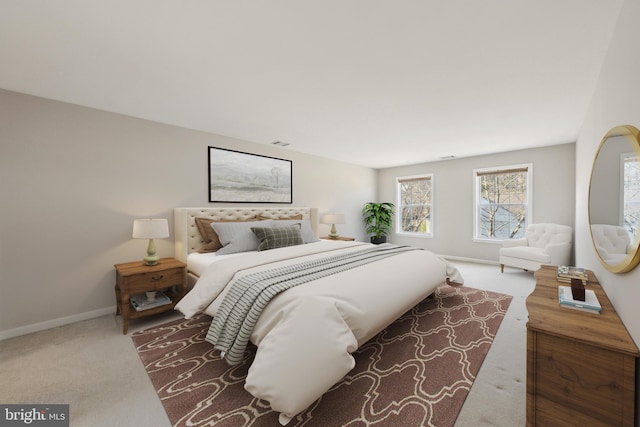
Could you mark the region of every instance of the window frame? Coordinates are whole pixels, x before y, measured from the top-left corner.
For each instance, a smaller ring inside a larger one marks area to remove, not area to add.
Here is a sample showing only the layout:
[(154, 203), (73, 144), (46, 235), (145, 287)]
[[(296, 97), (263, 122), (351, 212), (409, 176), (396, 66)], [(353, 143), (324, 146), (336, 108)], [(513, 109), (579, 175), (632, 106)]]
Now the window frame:
[(526, 218), (525, 227), (533, 223), (533, 218), (532, 214), (533, 210), (533, 163), (524, 163), (522, 164), (517, 164), (483, 168), (478, 168), (473, 170), (473, 184), (474, 188), (473, 197), (473, 234), (472, 239), (474, 242), (502, 244), (503, 241), (512, 239), (498, 238), (494, 238), (479, 236), (481, 228), (479, 225), (479, 216), (480, 208), (479, 204), (480, 188), (480, 176), (489, 173), (493, 173), (497, 174), (526, 169)]
[(627, 153), (621, 153), (620, 158), (620, 178), (619, 187), (621, 190), (619, 193), (620, 202), (619, 203), (619, 224), (627, 230), (632, 240), (636, 234), (629, 229), (630, 225), (626, 223), (627, 209), (628, 205), (635, 205), (638, 203), (634, 201), (626, 201), (625, 184), (626, 163), (631, 163), (638, 162), (637, 157), (635, 152), (629, 152)]
[[(435, 225), (434, 218), (434, 173), (428, 173), (426, 174), (396, 177), (396, 221), (395, 231), (397, 235), (408, 237), (429, 238), (433, 238)], [(402, 197), (401, 185), (402, 181), (416, 180), (420, 180), (422, 179), (428, 179), (430, 182), (431, 199), (430, 208), (430, 222), (431, 226), (429, 231), (424, 233), (420, 232), (411, 232), (402, 230), (402, 207), (405, 206), (401, 203)]]

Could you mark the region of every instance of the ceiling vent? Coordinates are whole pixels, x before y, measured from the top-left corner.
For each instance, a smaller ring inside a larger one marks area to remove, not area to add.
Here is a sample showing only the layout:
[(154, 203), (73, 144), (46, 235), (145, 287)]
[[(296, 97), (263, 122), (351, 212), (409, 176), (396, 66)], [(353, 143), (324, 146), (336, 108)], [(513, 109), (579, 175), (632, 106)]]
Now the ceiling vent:
[(289, 146), (290, 144), (285, 142), (279, 141), (275, 141), (270, 144), (278, 146), (283, 147)]
[(446, 160), (453, 159), (456, 157), (453, 155), (444, 155), (446, 156), (441, 156), (440, 159), (442, 160)]

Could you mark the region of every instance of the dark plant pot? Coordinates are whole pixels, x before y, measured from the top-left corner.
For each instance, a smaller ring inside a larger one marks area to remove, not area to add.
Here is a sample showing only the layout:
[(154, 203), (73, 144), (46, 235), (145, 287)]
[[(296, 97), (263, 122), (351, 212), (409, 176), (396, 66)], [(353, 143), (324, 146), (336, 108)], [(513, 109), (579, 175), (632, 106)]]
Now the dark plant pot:
[(372, 244), (379, 244), (386, 243), (387, 238), (386, 236), (382, 236), (378, 237), (372, 236), (370, 240)]

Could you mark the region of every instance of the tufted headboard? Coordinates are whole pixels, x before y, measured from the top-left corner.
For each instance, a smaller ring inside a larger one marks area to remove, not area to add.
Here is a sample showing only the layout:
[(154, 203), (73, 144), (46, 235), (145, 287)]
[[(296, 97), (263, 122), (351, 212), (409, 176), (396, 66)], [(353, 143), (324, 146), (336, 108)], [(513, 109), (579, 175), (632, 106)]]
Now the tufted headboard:
[(174, 209), (175, 258), (185, 262), (188, 254), (199, 250), (204, 242), (195, 223), (195, 217), (210, 218), (216, 220), (238, 220), (254, 218), (259, 215), (270, 217), (275, 219), (291, 217), (297, 215), (302, 215), (303, 219), (309, 219), (314, 233), (318, 234), (318, 208), (294, 207), (249, 207), (245, 208), (235, 207), (180, 207)]

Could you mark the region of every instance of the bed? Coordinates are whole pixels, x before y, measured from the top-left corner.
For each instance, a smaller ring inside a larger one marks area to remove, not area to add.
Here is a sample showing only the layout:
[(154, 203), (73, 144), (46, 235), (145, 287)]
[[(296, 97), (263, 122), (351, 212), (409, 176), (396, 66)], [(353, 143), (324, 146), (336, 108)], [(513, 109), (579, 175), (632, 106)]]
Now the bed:
[[(245, 382), (245, 389), (254, 396), (269, 403), (283, 425), (308, 407), (352, 369), (355, 363), (351, 353), (443, 284), (461, 285), (463, 280), (458, 271), (444, 259), (428, 251), (388, 244), (380, 245), (358, 242), (323, 240), (317, 238), (317, 210), (309, 208), (175, 208), (175, 256), (187, 264), (193, 287), (176, 307), (187, 319), (203, 312), (213, 317), (207, 338), (232, 365), (244, 352), (243, 342), (250, 341), (258, 347)], [(213, 228), (219, 235), (218, 251), (199, 253), (203, 246), (210, 245), (207, 228)], [(233, 311), (254, 291), (256, 300), (240, 308), (242, 316)], [(242, 246), (249, 239), (248, 229), (254, 238), (247, 248)], [(230, 324), (237, 329), (236, 334), (226, 332)]]

